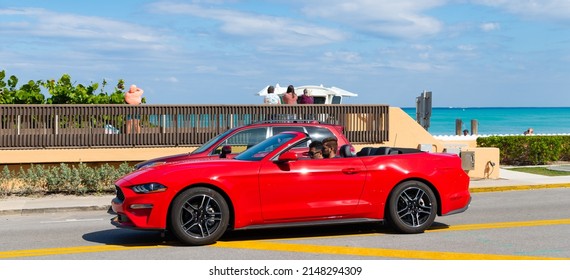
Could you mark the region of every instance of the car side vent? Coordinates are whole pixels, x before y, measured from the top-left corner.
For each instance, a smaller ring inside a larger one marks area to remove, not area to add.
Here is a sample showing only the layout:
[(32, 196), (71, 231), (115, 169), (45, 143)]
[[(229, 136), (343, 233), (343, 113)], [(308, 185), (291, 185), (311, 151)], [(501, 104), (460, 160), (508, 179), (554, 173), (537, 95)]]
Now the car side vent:
[(115, 186), (116, 190), (116, 197), (121, 201), (123, 201), (125, 198), (123, 193), (121, 189), (117, 186)]

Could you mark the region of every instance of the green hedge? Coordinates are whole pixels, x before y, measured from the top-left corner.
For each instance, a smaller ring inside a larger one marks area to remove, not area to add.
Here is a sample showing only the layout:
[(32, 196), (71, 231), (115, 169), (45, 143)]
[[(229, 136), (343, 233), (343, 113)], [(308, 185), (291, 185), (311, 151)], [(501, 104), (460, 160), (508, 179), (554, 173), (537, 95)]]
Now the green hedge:
[(117, 167), (106, 164), (99, 167), (90, 167), (83, 163), (75, 165), (68, 165), (62, 162), (59, 166), (51, 167), (46, 167), (42, 165), (32, 165), (28, 168), (20, 167), (18, 171), (10, 170), (7, 165), (0, 171), (0, 197), (11, 196), (29, 196), (51, 194), (81, 195), (90, 194), (98, 194), (113, 193), (115, 190), (114, 183), (117, 179), (134, 170), (134, 166), (124, 163)]
[(500, 163), (504, 165), (543, 165), (558, 161), (570, 161), (570, 136), (545, 136), (533, 135), (531, 136), (499, 136), (481, 137), (477, 138), (477, 147), (495, 147), (500, 149)]

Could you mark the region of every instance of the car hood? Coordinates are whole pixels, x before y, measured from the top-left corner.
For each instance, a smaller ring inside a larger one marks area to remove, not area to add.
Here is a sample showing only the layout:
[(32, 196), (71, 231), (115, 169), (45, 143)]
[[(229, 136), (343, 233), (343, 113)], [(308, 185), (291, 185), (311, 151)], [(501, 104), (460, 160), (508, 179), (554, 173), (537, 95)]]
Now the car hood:
[(167, 162), (163, 164), (153, 166), (136, 170), (124, 176), (120, 180), (126, 180), (133, 184), (145, 183), (159, 180), (162, 177), (166, 177), (179, 172), (198, 174), (203, 177), (213, 176), (220, 173), (220, 170), (240, 170), (240, 166), (246, 164), (251, 164), (251, 162), (232, 159), (221, 159), (217, 158), (213, 159), (207, 158), (198, 158), (200, 159), (195, 159)]
[(144, 161), (138, 163), (134, 166), (138, 169), (142, 167), (153, 163), (162, 162), (166, 162), (177, 161), (192, 158), (191, 154), (189, 153), (181, 153), (183, 154), (178, 154), (154, 158)]
[[(136, 170), (149, 165), (160, 164), (165, 164), (173, 162), (182, 162), (190, 160), (216, 160), (220, 159), (219, 156), (206, 156), (201, 154), (182, 153), (184, 154), (178, 154), (160, 157), (147, 160), (136, 164), (135, 166)], [(230, 155), (228, 155), (228, 158), (233, 157)]]

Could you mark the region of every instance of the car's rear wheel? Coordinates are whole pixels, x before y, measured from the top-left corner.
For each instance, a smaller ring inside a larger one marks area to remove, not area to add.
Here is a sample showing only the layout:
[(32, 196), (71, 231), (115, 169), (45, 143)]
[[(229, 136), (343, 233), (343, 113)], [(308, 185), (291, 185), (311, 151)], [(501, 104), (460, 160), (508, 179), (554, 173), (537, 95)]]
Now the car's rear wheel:
[(205, 245), (215, 243), (224, 233), (228, 227), (229, 219), (229, 210), (228, 205), (223, 196), (211, 189), (202, 187), (198, 187), (188, 189), (182, 193), (174, 200), (171, 211), (171, 227), (172, 231), (179, 240), (189, 245)]
[(407, 181), (396, 186), (393, 190), (388, 203), (388, 220), (397, 231), (404, 233), (421, 233), (431, 226), (436, 217), (437, 205), (437, 200), (432, 190), (424, 183), (417, 181)]

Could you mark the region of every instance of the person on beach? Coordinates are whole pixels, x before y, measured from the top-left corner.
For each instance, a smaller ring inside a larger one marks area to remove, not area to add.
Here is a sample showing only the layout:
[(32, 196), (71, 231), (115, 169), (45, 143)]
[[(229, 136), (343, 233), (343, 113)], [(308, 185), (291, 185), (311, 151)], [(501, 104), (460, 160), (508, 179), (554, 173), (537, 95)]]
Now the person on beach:
[(286, 92), (283, 96), (284, 105), (285, 104), (297, 104), (297, 101), (298, 97), (296, 93), (293, 85), (289, 85)]
[(534, 131), (533, 132), (533, 128), (529, 128), (522, 134), (527, 135), (533, 135)]
[[(133, 84), (125, 94), (125, 103), (132, 105), (138, 105), (142, 103), (142, 96), (144, 92), (142, 89)], [(126, 115), (126, 133), (128, 134), (132, 133), (133, 126), (136, 133), (140, 133), (140, 117), (139, 113), (134, 115)]]
[(464, 136), (468, 136), (469, 132), (469, 130), (465, 129), (464, 131), (463, 129), (463, 134)]

